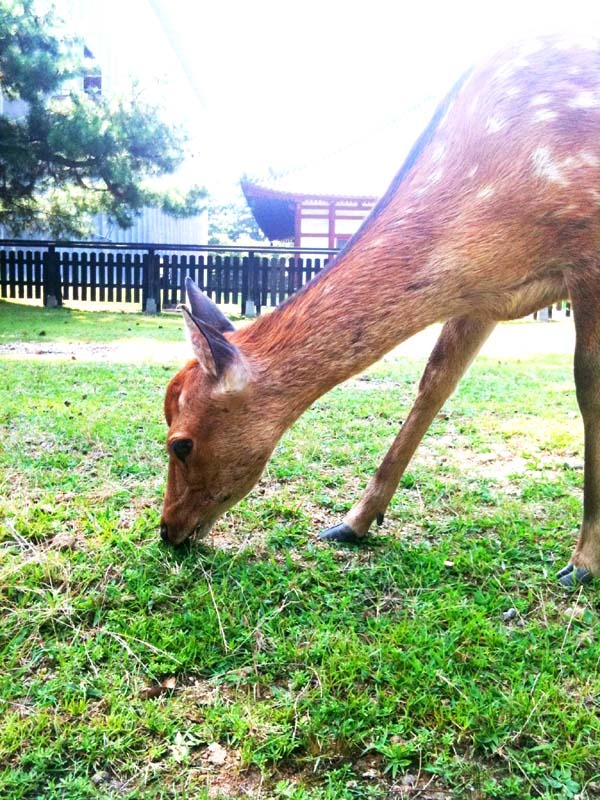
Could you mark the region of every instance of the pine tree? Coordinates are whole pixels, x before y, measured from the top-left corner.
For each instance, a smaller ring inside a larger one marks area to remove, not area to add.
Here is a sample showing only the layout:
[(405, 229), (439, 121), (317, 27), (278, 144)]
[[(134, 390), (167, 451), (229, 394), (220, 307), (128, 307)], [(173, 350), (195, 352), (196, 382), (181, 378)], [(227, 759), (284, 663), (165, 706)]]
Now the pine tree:
[(91, 215), (102, 211), (124, 228), (131, 225), (137, 212), (145, 206), (159, 207), (178, 217), (199, 212), (206, 192), (195, 187), (184, 198), (149, 190), (147, 180), (173, 172), (183, 159), (183, 137), (160, 120), (156, 111), (136, 98), (118, 100), (64, 89), (70, 79), (83, 76), (83, 44), (68, 36), (53, 13), (37, 14), (34, 0), (0, 0), (0, 89), (7, 108), (12, 106), (13, 114), (0, 114), (0, 222), (14, 235), (30, 230), (47, 231), (55, 236), (81, 236), (87, 232)]

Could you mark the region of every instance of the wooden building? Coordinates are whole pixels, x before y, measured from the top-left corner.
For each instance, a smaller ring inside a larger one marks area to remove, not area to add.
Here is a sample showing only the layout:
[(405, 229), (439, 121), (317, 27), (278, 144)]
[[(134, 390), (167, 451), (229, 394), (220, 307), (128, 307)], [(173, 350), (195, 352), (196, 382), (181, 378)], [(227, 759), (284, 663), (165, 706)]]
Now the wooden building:
[(266, 187), (243, 179), (241, 186), (249, 206), (259, 227), (267, 238), (273, 242), (293, 242), (295, 247), (303, 247), (340, 249), (352, 236), (378, 200), (377, 196), (349, 196), (296, 193)]

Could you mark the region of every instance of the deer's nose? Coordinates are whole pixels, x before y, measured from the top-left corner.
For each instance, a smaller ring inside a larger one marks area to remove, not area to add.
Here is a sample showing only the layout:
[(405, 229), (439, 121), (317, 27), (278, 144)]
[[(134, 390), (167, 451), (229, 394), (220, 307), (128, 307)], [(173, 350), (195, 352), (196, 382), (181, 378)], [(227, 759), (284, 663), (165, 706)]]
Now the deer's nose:
[(168, 533), (168, 526), (163, 522), (160, 526), (160, 535), (163, 542), (167, 543), (169, 542)]

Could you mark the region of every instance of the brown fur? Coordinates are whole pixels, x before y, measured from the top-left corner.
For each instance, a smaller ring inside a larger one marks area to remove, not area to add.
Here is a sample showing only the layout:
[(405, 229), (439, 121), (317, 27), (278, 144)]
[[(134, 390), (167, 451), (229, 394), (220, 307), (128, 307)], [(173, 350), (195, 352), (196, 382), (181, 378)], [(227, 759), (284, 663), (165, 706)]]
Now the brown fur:
[(471, 73), (423, 141), (422, 152), (395, 182), (347, 249), (336, 261), (288, 302), (250, 326), (224, 335), (235, 347), (238, 373), (246, 377), (235, 391), (225, 373), (216, 379), (202, 366), (203, 352), (168, 385), (166, 403), (169, 438), (187, 436), (195, 443), (191, 459), (183, 465), (172, 454), (163, 518), (170, 542), (181, 542), (199, 525), (204, 534), (217, 517), (254, 485), (280, 435), (314, 400), (340, 382), (368, 366), (408, 336), (436, 321), (448, 320), (422, 380), (416, 404), (384, 462), (345, 522), (363, 536), (376, 516), (383, 513), (405, 467), (427, 427), (498, 320), (517, 318), (571, 294), (577, 325), (576, 385), (586, 428), (586, 496), (582, 537), (572, 563), (600, 574), (600, 429), (599, 386), (600, 322), (596, 322), (600, 280), (600, 48), (548, 39), (514, 46)]

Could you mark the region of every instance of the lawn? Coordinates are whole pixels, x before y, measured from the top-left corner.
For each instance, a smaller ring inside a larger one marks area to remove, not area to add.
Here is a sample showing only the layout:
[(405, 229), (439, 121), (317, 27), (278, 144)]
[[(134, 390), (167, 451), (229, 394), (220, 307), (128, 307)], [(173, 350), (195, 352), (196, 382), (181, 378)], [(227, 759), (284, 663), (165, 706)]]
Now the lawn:
[[(210, 538), (173, 551), (161, 544), (157, 531), (165, 474), (163, 394), (174, 365), (1, 358), (0, 367), (0, 796), (8, 800), (108, 798), (242, 798), (318, 800), (405, 798), (590, 798), (600, 796), (600, 656), (597, 586), (567, 592), (556, 583), (555, 572), (567, 562), (579, 524), (582, 474), (582, 430), (573, 394), (570, 359), (558, 355), (535, 360), (479, 359), (435, 423), (404, 478), (383, 526), (364, 547), (334, 547), (316, 541), (319, 529), (340, 519), (358, 495), (409, 409), (422, 363), (396, 354), (324, 397), (285, 435), (257, 489), (221, 521)], [(112, 339), (180, 336), (177, 318), (30, 309), (0, 302), (0, 342), (45, 339), (110, 343)]]
[(83, 311), (77, 308), (65, 307), (50, 309), (38, 306), (0, 300), (0, 343), (21, 342), (86, 342), (103, 343), (115, 340), (146, 337), (159, 340), (176, 341), (181, 338), (181, 323), (177, 315), (165, 314), (157, 318), (137, 313), (130, 313), (119, 311)]

